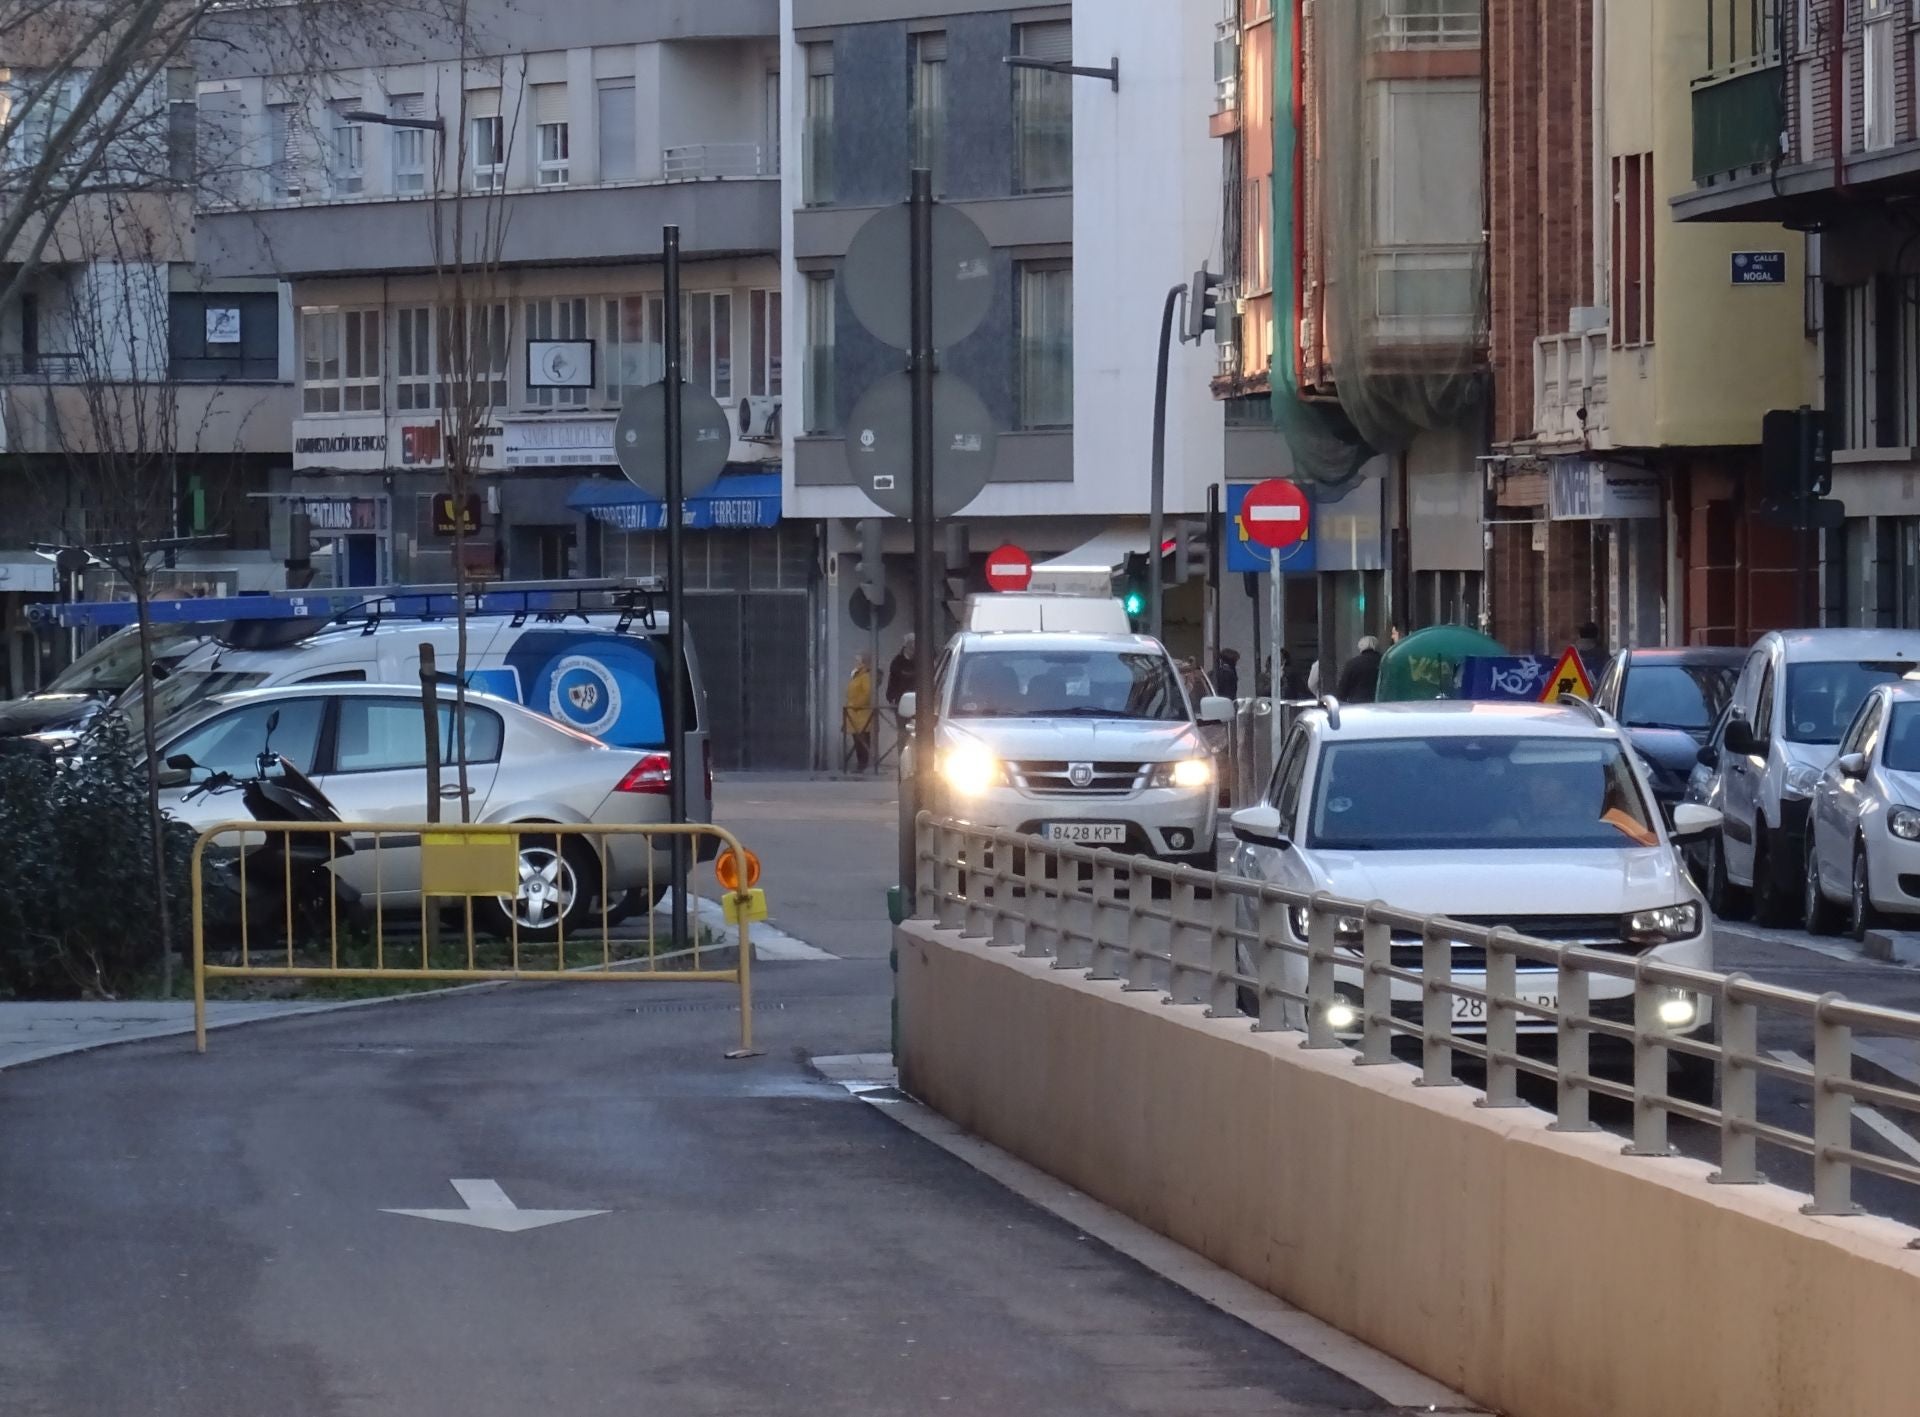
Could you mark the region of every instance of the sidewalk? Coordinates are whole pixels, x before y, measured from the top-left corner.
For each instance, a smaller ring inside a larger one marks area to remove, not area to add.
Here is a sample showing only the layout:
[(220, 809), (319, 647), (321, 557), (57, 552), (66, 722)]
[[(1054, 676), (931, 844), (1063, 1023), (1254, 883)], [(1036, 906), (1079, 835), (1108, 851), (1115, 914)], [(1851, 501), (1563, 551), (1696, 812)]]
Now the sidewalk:
[[(191, 1001), (92, 1002), (0, 1002), (0, 1069), (107, 1045), (192, 1033), (193, 1026)], [(310, 1013), (340, 1005), (309, 1002), (222, 1002), (209, 1011), (210, 1028)]]

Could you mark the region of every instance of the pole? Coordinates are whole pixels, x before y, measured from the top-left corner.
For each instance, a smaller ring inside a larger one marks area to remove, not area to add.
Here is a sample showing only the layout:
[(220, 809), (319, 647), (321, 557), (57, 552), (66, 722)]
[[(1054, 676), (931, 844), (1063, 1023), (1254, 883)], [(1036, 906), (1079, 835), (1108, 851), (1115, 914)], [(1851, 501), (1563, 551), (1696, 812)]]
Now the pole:
[[(668, 643), (670, 696), (666, 714), (670, 760), (669, 800), (671, 822), (677, 825), (687, 822), (687, 773), (685, 706), (687, 694), (684, 636), (684, 505), (681, 408), (682, 370), (680, 231), (675, 224), (663, 227), (665, 383), (664, 453), (668, 560)], [(689, 942), (688, 922), (686, 836), (675, 834), (670, 841), (672, 894), (671, 937), (678, 948)]]
[[(932, 343), (932, 190), (930, 169), (914, 168), (911, 179), (910, 218), (910, 292), (911, 460), (915, 595), (915, 678), (914, 773), (909, 788), (914, 797), (908, 823), (916, 822), (919, 811), (931, 805), (931, 795), (923, 785), (932, 780), (936, 752), (934, 737), (934, 665), (937, 653), (934, 637), (938, 569), (933, 544), (933, 399), (934, 351)], [(903, 830), (900, 846), (902, 891), (907, 903), (917, 899), (916, 831)]]
[(1284, 698), (1283, 656), (1286, 642), (1285, 613), (1285, 581), (1281, 550), (1270, 547), (1269, 554), (1270, 705), (1271, 763), (1277, 765), (1283, 748), (1283, 716), (1278, 707)]
[(1187, 287), (1183, 283), (1169, 290), (1164, 304), (1157, 360), (1151, 465), (1149, 548), (1148, 631), (1154, 639), (1163, 639), (1163, 559), (1167, 406), (1171, 347), (1178, 304)]
[(1221, 486), (1217, 483), (1209, 486), (1207, 493), (1207, 522), (1206, 541), (1208, 549), (1206, 584), (1206, 606), (1207, 636), (1205, 667), (1210, 670), (1218, 661), (1223, 646), (1223, 625), (1222, 594), (1226, 549), (1224, 531)]

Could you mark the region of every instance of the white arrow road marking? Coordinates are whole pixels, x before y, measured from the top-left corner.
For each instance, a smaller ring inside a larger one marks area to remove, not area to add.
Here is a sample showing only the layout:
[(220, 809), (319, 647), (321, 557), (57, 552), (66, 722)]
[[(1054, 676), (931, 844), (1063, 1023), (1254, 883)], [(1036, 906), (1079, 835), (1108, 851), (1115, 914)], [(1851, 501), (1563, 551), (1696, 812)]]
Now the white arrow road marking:
[(468, 1208), (464, 1209), (407, 1209), (383, 1208), (384, 1213), (440, 1221), (507, 1233), (517, 1233), (578, 1219), (611, 1213), (605, 1210), (519, 1210), (495, 1181), (488, 1179), (455, 1179), (450, 1182)]
[(1296, 505), (1257, 504), (1244, 509), (1246, 517), (1256, 522), (1297, 522), (1302, 519), (1303, 509)]

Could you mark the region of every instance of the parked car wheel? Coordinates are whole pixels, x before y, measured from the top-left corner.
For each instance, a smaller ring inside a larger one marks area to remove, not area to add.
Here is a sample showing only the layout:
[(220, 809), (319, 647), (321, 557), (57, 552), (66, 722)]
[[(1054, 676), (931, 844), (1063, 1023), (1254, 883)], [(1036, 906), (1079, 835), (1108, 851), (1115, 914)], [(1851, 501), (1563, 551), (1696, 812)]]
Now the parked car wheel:
[(521, 940), (543, 942), (593, 929), (598, 890), (598, 863), (592, 851), (578, 839), (527, 835), (520, 838), (519, 859), (520, 893), (514, 897), (500, 897), (484, 903), (492, 927), (504, 938), (516, 933)]
[(1729, 920), (1743, 920), (1749, 912), (1750, 898), (1748, 891), (1734, 884), (1729, 878), (1723, 840), (1716, 834), (1708, 851), (1706, 893), (1710, 907), (1716, 917)]
[(1880, 919), (1872, 904), (1868, 863), (1864, 844), (1856, 844), (1854, 853), (1851, 877), (1849, 921), (1849, 932), (1855, 941), (1863, 941), (1868, 931), (1878, 926)]
[(1803, 910), (1807, 930), (1813, 935), (1831, 935), (1839, 931), (1841, 920), (1839, 908), (1827, 899), (1819, 882), (1816, 854), (1810, 830), (1807, 858), (1804, 870)]

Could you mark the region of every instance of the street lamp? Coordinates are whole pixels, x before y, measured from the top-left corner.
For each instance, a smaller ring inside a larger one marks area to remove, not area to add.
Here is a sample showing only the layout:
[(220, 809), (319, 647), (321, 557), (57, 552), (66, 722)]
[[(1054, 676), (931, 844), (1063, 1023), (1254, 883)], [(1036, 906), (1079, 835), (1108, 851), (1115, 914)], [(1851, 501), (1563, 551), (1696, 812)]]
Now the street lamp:
[(345, 111), (341, 116), (349, 121), (401, 128), (429, 131), (444, 134), (444, 120), (438, 117), (430, 119), (415, 119), (375, 113), (368, 111)]
[(1067, 76), (1081, 76), (1108, 80), (1116, 93), (1120, 89), (1118, 56), (1113, 57), (1109, 67), (1103, 68), (1076, 65), (1068, 61), (1046, 60), (1025, 56), (1004, 56), (1003, 63), (1010, 67), (1037, 70)]

